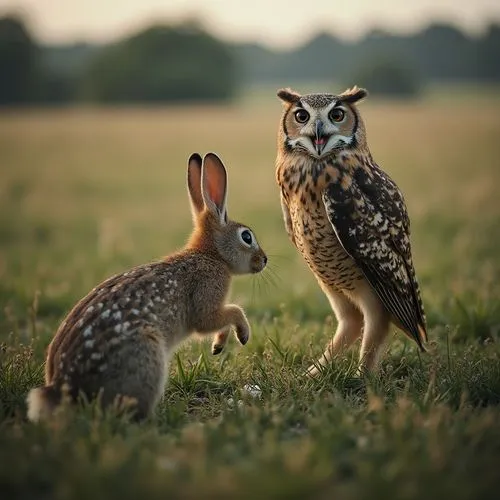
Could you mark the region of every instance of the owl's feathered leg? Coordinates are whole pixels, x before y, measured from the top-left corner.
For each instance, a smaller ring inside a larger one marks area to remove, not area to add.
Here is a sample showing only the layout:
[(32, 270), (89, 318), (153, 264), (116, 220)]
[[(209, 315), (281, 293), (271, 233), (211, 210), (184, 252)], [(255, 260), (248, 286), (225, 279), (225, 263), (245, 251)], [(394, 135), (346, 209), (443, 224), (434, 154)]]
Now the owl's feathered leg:
[(390, 315), (384, 307), (379, 298), (371, 288), (366, 287), (360, 295), (358, 304), (363, 313), (364, 319), (363, 335), (361, 344), (359, 368), (360, 373), (372, 372), (376, 370), (379, 356), (389, 333), (390, 323)]
[(363, 316), (359, 310), (346, 296), (339, 292), (332, 291), (324, 288), (326, 294), (337, 319), (338, 325), (334, 336), (327, 346), (322, 356), (312, 365), (307, 369), (307, 374), (311, 376), (316, 376), (320, 371), (320, 367), (329, 364), (334, 357), (348, 349), (361, 335), (363, 326)]

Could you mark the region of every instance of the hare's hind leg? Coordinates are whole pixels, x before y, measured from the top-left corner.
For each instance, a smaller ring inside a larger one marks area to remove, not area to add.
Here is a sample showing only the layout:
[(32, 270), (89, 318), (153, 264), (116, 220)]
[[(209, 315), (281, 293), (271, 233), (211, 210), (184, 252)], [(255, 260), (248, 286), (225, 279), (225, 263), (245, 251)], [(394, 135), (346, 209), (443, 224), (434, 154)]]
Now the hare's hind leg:
[(110, 357), (108, 370), (103, 374), (106, 380), (102, 397), (104, 407), (118, 402), (130, 400), (135, 419), (140, 420), (150, 417), (163, 394), (166, 381), (167, 369), (167, 361), (163, 338), (160, 332), (148, 326), (137, 331), (124, 341), (121, 347)]

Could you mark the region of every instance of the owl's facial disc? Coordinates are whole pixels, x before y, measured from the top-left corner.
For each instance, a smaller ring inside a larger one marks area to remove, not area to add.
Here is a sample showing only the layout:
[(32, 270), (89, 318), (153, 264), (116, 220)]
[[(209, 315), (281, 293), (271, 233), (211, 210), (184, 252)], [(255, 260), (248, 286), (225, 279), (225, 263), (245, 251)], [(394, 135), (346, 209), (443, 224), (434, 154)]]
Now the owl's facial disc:
[(349, 146), (353, 140), (353, 132), (351, 120), (346, 107), (340, 101), (332, 100), (328, 105), (319, 107), (310, 105), (306, 102), (299, 102), (292, 110), (291, 118), (295, 124), (290, 125), (290, 131), (295, 127), (296, 135), (287, 139), (288, 145), (293, 149), (305, 152), (318, 159), (325, 157), (335, 151)]

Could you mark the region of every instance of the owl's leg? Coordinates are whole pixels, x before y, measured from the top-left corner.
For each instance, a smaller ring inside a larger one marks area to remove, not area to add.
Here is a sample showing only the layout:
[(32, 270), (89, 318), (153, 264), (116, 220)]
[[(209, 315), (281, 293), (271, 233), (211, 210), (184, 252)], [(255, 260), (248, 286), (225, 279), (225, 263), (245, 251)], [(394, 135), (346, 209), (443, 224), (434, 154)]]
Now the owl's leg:
[(390, 320), (390, 316), (375, 293), (371, 288), (367, 288), (360, 298), (359, 305), (363, 313), (364, 321), (363, 335), (360, 353), (359, 373), (372, 372), (376, 371), (378, 361), (380, 353), (389, 334)]
[(338, 322), (337, 328), (334, 336), (327, 346), (322, 356), (312, 365), (308, 368), (307, 374), (311, 376), (316, 376), (320, 371), (320, 367), (329, 364), (334, 357), (348, 349), (353, 344), (355, 340), (361, 336), (363, 325), (363, 317), (359, 309), (342, 293), (329, 290), (325, 291)]

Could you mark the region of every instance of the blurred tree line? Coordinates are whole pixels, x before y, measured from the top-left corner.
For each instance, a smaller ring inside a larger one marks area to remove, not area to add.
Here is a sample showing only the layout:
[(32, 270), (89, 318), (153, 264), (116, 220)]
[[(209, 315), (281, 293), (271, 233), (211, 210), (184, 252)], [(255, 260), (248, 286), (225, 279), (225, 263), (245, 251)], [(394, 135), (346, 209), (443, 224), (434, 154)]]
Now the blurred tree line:
[(54, 46), (41, 46), (33, 38), (22, 20), (15, 17), (0, 18), (0, 105), (60, 104), (78, 101), (109, 103), (227, 100), (234, 96), (240, 84), (270, 82), (286, 85), (290, 82), (327, 80), (367, 86), (374, 93), (412, 95), (418, 92), (423, 82), (432, 81), (500, 82), (500, 25), (491, 24), (480, 37), (470, 37), (455, 27), (444, 24), (435, 24), (413, 35), (396, 35), (378, 30), (372, 32), (357, 42), (346, 42), (323, 32), (295, 50), (275, 51), (258, 44), (228, 45), (210, 35), (194, 23), (172, 26), (154, 26), (112, 44), (103, 46), (86, 44)]
[(68, 46), (48, 47), (38, 46), (21, 20), (13, 17), (0, 18), (0, 105), (47, 104), (58, 104), (79, 101), (109, 103), (142, 102), (165, 102), (193, 100), (227, 100), (235, 93), (236, 81), (235, 59), (230, 48), (192, 23), (179, 26), (154, 26), (113, 44), (100, 47), (82, 44)]

